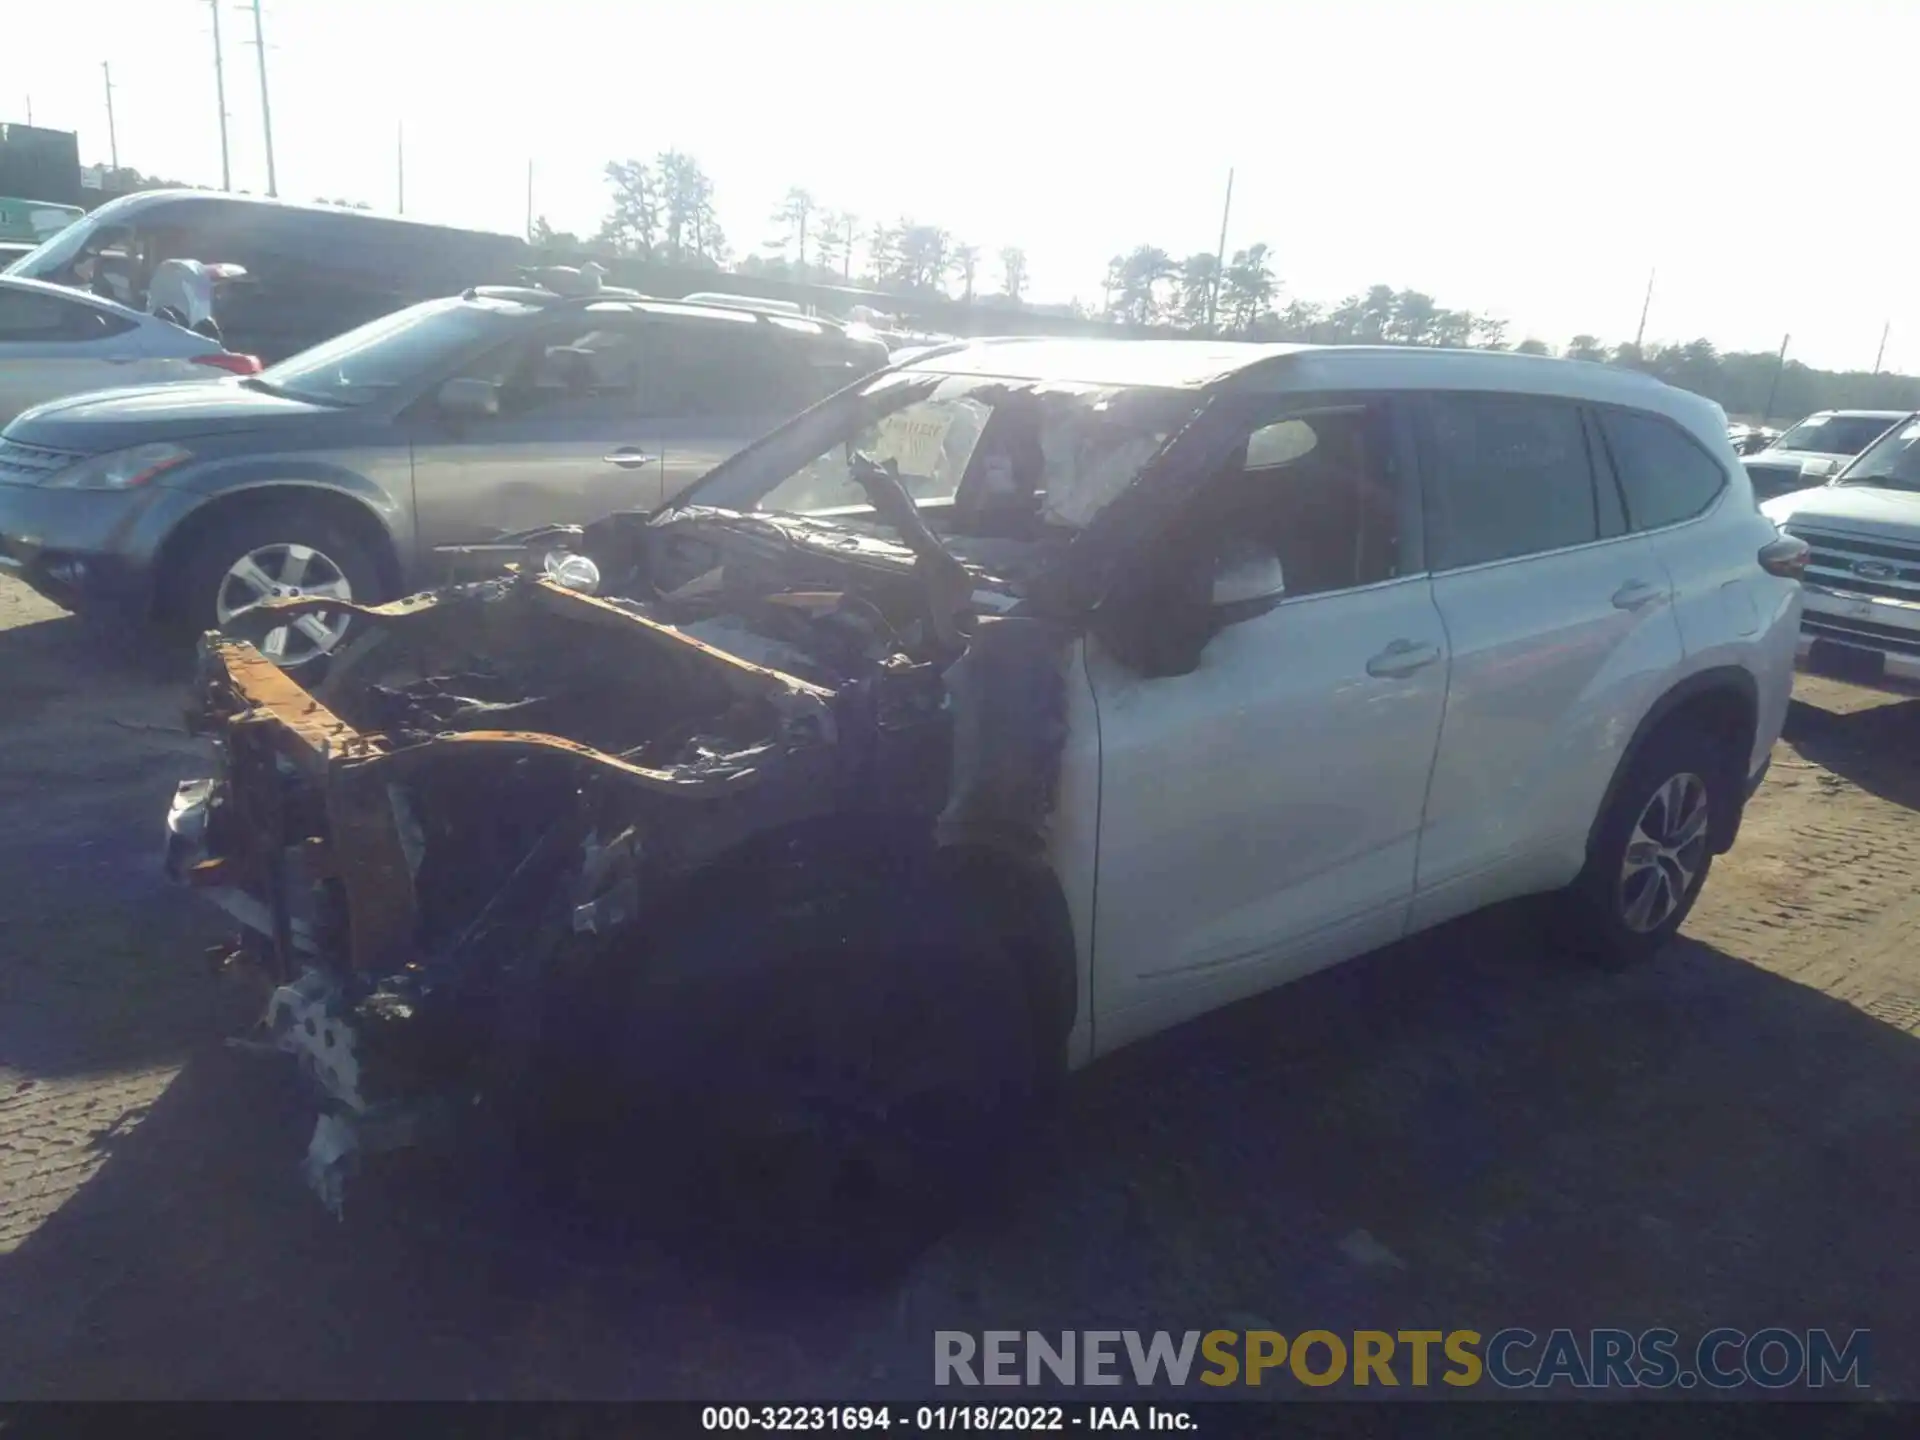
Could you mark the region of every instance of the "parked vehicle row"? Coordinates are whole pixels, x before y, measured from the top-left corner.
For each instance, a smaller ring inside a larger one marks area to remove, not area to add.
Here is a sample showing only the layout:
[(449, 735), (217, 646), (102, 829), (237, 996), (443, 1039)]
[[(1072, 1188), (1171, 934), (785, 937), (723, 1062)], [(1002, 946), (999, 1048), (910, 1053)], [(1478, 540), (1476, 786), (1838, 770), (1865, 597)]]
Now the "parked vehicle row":
[[(162, 385), (75, 396), (37, 407), (0, 431), (0, 564), (58, 603), (199, 630), (223, 626), (261, 599), (288, 594), (379, 601), (442, 578), (461, 550), (546, 521), (586, 523), (618, 509), (653, 509), (780, 420), (887, 363), (885, 348), (826, 321), (738, 308), (661, 302), (610, 289), (573, 297), (525, 287), (483, 287), (399, 311), (247, 377), (212, 385)], [(291, 666), (330, 652), (349, 623), (343, 611), (267, 637), (267, 653)], [(180, 347), (197, 344), (214, 352), (185, 362), (227, 364), (217, 346), (169, 326)], [(131, 313), (81, 295), (63, 302), (76, 313)]]
[(511, 276), (532, 257), (521, 238), (356, 211), (209, 192), (160, 190), (127, 195), (101, 206), (9, 265), (6, 274), (86, 289), (140, 311), (147, 308), (147, 288), (158, 266), (171, 258), (236, 264), (247, 276), (221, 296), (220, 332), (233, 347), (271, 363), (415, 302), (458, 292), (468, 286)]

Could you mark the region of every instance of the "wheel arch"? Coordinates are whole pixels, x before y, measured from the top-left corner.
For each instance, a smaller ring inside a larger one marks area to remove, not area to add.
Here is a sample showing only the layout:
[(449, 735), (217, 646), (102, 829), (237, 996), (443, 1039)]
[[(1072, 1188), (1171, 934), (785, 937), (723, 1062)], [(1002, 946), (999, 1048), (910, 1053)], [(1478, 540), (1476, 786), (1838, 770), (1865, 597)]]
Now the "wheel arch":
[(215, 526), (231, 521), (234, 517), (292, 504), (336, 522), (369, 548), (388, 596), (402, 593), (404, 578), (398, 541), (387, 520), (363, 497), (322, 481), (290, 476), (256, 481), (211, 494), (178, 522), (162, 541), (152, 566), (151, 605), (156, 619), (179, 619), (179, 583), (196, 547)]
[(1625, 748), (1592, 819), (1586, 840), (1589, 855), (1624, 781), (1648, 743), (1659, 734), (1676, 725), (1696, 725), (1727, 742), (1738, 760), (1729, 786), (1716, 787), (1716, 853), (1724, 853), (1734, 842), (1745, 805), (1749, 763), (1758, 728), (1759, 701), (1757, 680), (1748, 670), (1738, 666), (1719, 666), (1688, 675), (1663, 694), (1644, 715)]

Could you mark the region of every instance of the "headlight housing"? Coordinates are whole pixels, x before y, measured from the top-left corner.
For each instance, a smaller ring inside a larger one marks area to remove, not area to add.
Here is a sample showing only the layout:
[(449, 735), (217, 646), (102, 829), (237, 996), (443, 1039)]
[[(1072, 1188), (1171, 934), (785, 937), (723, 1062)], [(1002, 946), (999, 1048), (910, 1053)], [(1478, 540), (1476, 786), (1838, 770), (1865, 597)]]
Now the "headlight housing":
[(91, 457), (47, 475), (40, 483), (45, 487), (96, 490), (126, 490), (146, 484), (156, 476), (193, 458), (190, 451), (170, 443), (156, 442)]

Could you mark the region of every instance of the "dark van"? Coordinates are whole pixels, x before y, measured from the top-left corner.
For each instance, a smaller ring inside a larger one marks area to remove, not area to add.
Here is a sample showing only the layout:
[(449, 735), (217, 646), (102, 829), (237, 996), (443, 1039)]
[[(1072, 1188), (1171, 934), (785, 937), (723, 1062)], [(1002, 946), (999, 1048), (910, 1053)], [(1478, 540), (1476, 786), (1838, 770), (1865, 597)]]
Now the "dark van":
[(442, 226), (353, 210), (197, 191), (161, 190), (125, 196), (105, 204), (11, 264), (5, 273), (84, 288), (144, 310), (147, 283), (158, 263), (173, 258), (239, 264), (247, 276), (221, 286), (214, 312), (224, 343), (273, 363), (393, 310), (482, 283), (512, 278), (515, 268), (529, 263), (530, 249), (519, 237)]

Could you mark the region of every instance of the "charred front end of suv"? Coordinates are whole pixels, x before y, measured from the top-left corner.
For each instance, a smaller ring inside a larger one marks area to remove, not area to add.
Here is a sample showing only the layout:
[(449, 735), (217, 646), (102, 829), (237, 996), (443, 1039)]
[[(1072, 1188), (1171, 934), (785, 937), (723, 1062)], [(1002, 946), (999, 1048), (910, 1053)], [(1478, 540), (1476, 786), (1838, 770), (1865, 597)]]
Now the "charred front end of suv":
[[(306, 1161), (309, 1181), (333, 1209), (360, 1154), (412, 1143), (486, 1099), (522, 1091), (543, 1047), (567, 1040), (539, 1032), (555, 989), (613, 967), (646, 965), (648, 928), (713, 873), (860, 826), (924, 837), (931, 854), (945, 842), (1036, 849), (1062, 744), (1062, 631), (1015, 617), (978, 621), (958, 653), (923, 629), (889, 622), (889, 596), (774, 585), (665, 618), (659, 606), (580, 593), (543, 576), (516, 575), (353, 610), (356, 636), (311, 693), (242, 638), (203, 639), (191, 723), (217, 743), (218, 774), (181, 784), (168, 819), (168, 869), (243, 924), (242, 954), (271, 977), (260, 1047), (291, 1052), (325, 1098)], [(910, 564), (900, 595), (921, 589)], [(262, 623), (293, 620), (296, 601)]]

